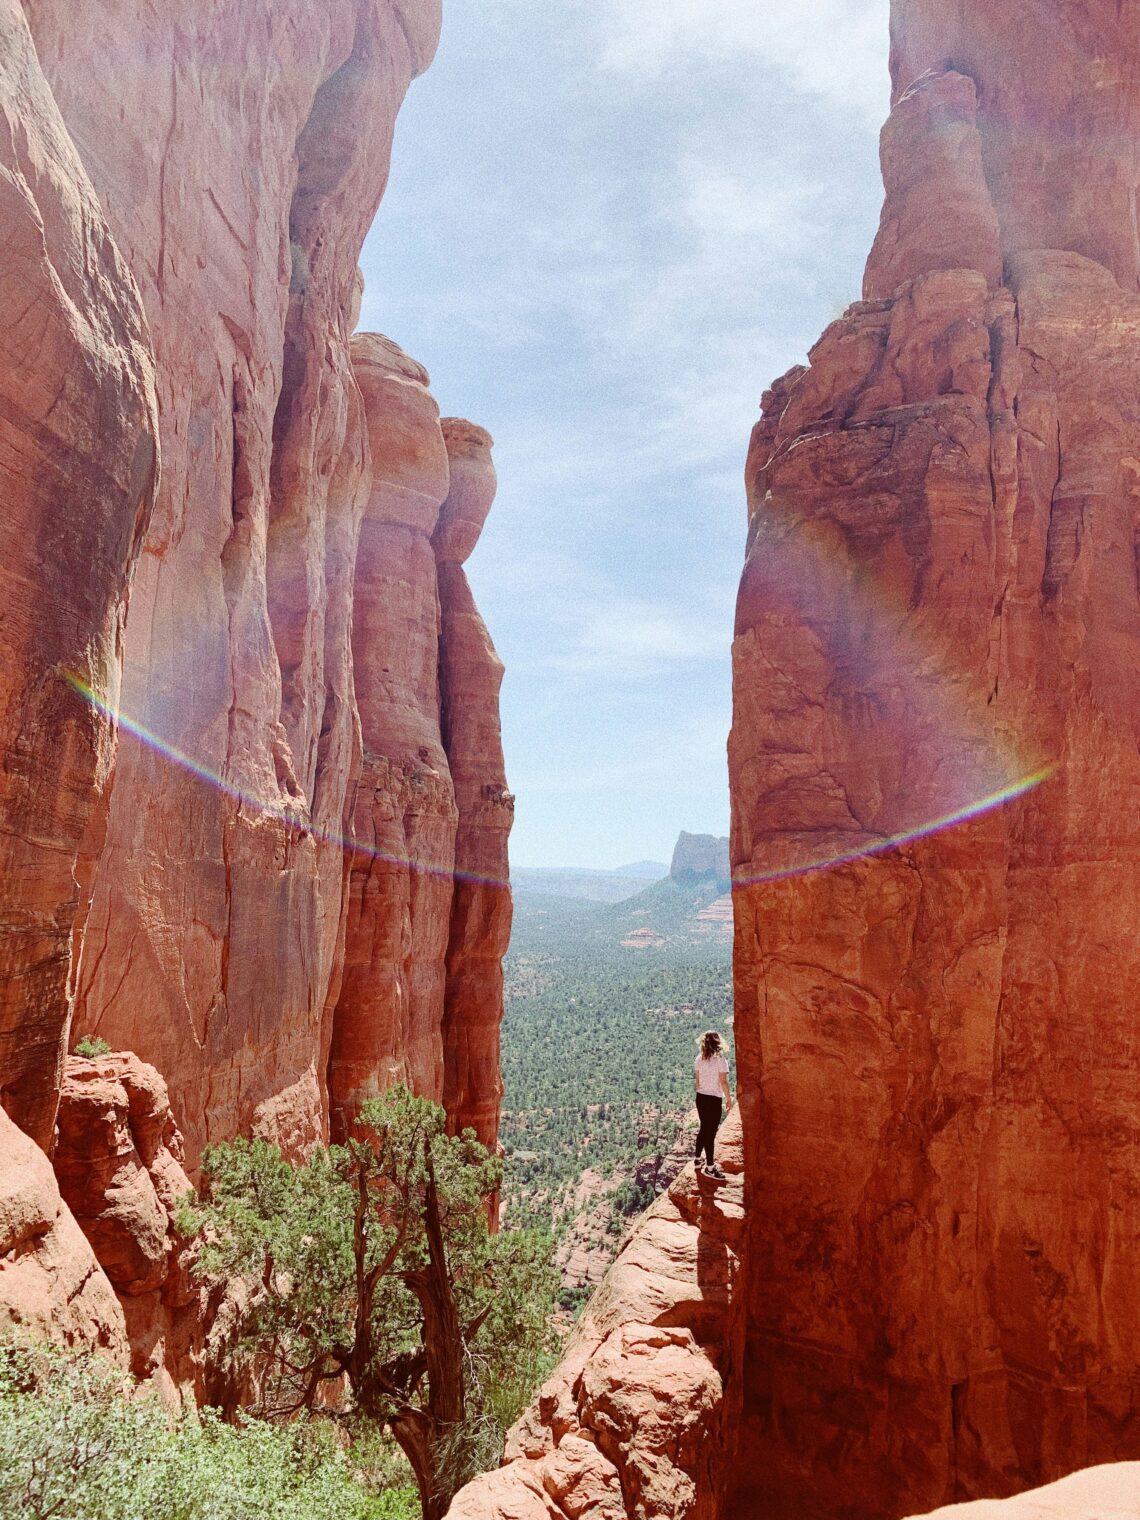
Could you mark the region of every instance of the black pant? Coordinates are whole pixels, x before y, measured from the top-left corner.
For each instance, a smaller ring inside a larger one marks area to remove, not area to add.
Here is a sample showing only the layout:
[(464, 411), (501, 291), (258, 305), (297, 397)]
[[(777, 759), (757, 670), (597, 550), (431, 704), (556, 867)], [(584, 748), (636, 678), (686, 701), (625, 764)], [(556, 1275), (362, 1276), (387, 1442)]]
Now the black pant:
[(716, 1134), (722, 1119), (723, 1103), (720, 1097), (700, 1093), (696, 1093), (696, 1104), (700, 1123), (700, 1127), (696, 1143), (695, 1154), (699, 1160), (703, 1149), (710, 1167), (715, 1164), (714, 1150)]

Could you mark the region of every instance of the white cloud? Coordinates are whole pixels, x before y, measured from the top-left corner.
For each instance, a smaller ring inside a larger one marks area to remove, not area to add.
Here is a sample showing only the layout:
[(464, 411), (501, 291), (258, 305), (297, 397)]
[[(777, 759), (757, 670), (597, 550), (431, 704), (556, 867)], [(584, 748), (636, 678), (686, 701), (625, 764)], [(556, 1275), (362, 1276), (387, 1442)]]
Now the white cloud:
[(571, 641), (564, 653), (553, 657), (553, 662), (568, 674), (630, 679), (644, 679), (695, 661), (726, 661), (724, 621), (719, 617), (701, 618), (685, 608), (681, 610), (642, 601), (623, 601), (615, 597), (593, 607), (581, 607)]
[(857, 112), (878, 122), (886, 113), (887, 85), (883, 59), (890, 0), (733, 0), (610, 0), (603, 31), (601, 62), (604, 68), (654, 79), (676, 65), (702, 58), (714, 61), (752, 55), (780, 71), (800, 93), (819, 96), (836, 108)]

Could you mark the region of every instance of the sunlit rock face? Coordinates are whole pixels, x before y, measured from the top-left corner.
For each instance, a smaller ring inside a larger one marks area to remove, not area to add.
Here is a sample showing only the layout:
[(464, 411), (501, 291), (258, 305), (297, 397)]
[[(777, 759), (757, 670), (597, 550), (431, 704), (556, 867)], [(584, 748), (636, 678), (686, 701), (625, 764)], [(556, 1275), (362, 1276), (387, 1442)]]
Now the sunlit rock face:
[(746, 1287), (736, 1333), (744, 1380), (731, 1513), (884, 1519), (963, 1499), (1010, 1495), (1086, 1465), (1140, 1455), (1134, 1384), (1140, 1353), (1140, 1129), (1134, 1047), (1140, 901), (1140, 598), (1140, 329), (1135, 220), (1138, 27), (1126, 7), (894, 0), (894, 111), (882, 137), (886, 203), (862, 301), (825, 332), (810, 359), (769, 391), (748, 459), (750, 534), (734, 644), (735, 717), (730, 749), (736, 930), (736, 1045), (747, 1159)]
[(496, 1140), (500, 1099), (499, 1032), (503, 1009), (502, 964), (510, 929), (507, 841), (514, 809), (504, 778), (498, 698), (503, 669), (472, 599), (461, 565), (474, 547), (496, 492), (489, 434), (462, 419), (440, 419), (424, 370), (385, 337), (360, 333), (352, 341), (353, 365), (366, 408), (373, 481), (362, 528), (355, 574), (353, 653), (364, 761), (350, 793), (347, 921), (343, 972), (335, 1012), (329, 1078), (333, 1134), (344, 1135), (362, 1102), (399, 1080), (444, 1104), (454, 1130), (471, 1126), (488, 1146)]
[(79, 976), (77, 1026), (152, 1061), (167, 1078), (192, 1165), (204, 1141), (252, 1129), (295, 1149), (322, 1135), (327, 1109), (324, 1087), (342, 931), (344, 805), (359, 753), (350, 641), (355, 547), (370, 483), (364, 413), (347, 346), (358, 303), (357, 256), (385, 185), (394, 119), (409, 80), (428, 63), (439, 28), (439, 0), (296, 1), (77, 7), (65, 0), (29, 0), (26, 8), (43, 69), (143, 298), (157, 365), (163, 476), (127, 619), (121, 707), (144, 736), (125, 728)]
[(1140, 1463), (1124, 1462), (1100, 1466), (1075, 1474), (1048, 1486), (1014, 1498), (973, 1503), (968, 1508), (950, 1506), (920, 1520), (1095, 1520), (1136, 1520), (1140, 1515)]
[(361, 531), (354, 594), (353, 657), (363, 740), (363, 765), (352, 792), (350, 834), (360, 847), (350, 859), (345, 965), (335, 1017), (330, 1076), (335, 1135), (343, 1134), (360, 1103), (400, 1080), (439, 1100), (443, 1086), (442, 1018), (458, 812), (441, 730), (439, 670), (440, 612), (432, 534), (449, 485), (448, 456), (426, 373), (394, 345), (375, 335), (357, 335), (352, 344), (354, 368), (365, 402), (372, 456), (372, 487)]
[(0, 3), (0, 219), (5, 247), (0, 265), (0, 497), (4, 551), (0, 558), (0, 1104), (45, 1149), (50, 1143), (73, 998), (76, 959), (90, 900), (92, 874), (104, 832), (113, 749), (109, 720), (79, 689), (112, 701), (120, 680), (127, 586), (153, 501), (157, 466), (157, 423), (153, 363), (140, 296), (41, 71), (20, 3)]

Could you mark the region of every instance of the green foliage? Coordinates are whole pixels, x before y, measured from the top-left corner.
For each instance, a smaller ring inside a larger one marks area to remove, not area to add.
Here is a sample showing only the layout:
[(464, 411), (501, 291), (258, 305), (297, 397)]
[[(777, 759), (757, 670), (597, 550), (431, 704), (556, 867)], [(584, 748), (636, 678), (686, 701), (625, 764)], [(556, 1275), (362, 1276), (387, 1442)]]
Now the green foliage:
[[(507, 1001), (501, 1037), (505, 1092), (501, 1136), (506, 1153), (504, 1196), (509, 1220), (537, 1224), (555, 1217), (567, 1226), (578, 1180), (587, 1168), (624, 1179), (612, 1198), (607, 1230), (615, 1245), (629, 1219), (654, 1199), (652, 1184), (640, 1187), (633, 1181), (640, 1159), (669, 1152), (693, 1113), (693, 1063), (698, 1035), (711, 1026), (732, 1034), (731, 946), (719, 935), (695, 931), (695, 915), (721, 894), (715, 883), (687, 886), (665, 879), (619, 905), (602, 906), (525, 896), (516, 903), (516, 921), (506, 965)], [(621, 942), (637, 927), (649, 927), (666, 942), (653, 948), (627, 949)]]
[[(281, 1418), (333, 1409), (344, 1419), (387, 1423), (406, 1450), (421, 1481), (448, 1491), (497, 1460), (504, 1432), (549, 1366), (551, 1313), (557, 1288), (549, 1235), (533, 1230), (490, 1234), (487, 1203), (502, 1184), (502, 1163), (478, 1144), (472, 1131), (449, 1137), (442, 1109), (400, 1087), (365, 1105), (357, 1132), (346, 1145), (320, 1148), (296, 1168), (264, 1141), (243, 1141), (208, 1148), (202, 1160), (206, 1189), (201, 1204), (184, 1206), (179, 1227), (204, 1238), (199, 1270), (211, 1276), (240, 1276), (255, 1284), (236, 1353), (257, 1370), (263, 1394), (258, 1414)], [(336, 1401), (347, 1382), (351, 1397)]]
[(0, 1513), (8, 1520), (194, 1520), (416, 1520), (419, 1508), (414, 1488), (372, 1494), (359, 1477), (352, 1455), (343, 1450), (328, 1427), (301, 1425), (279, 1428), (252, 1422), (241, 1429), (223, 1424), (211, 1411), (174, 1419), (153, 1396), (132, 1394), (129, 1381), (98, 1356), (68, 1357), (58, 1351), (0, 1343)]
[(75, 1054), (87, 1059), (97, 1058), (112, 1053), (112, 1047), (106, 1040), (101, 1037), (84, 1036), (75, 1047)]

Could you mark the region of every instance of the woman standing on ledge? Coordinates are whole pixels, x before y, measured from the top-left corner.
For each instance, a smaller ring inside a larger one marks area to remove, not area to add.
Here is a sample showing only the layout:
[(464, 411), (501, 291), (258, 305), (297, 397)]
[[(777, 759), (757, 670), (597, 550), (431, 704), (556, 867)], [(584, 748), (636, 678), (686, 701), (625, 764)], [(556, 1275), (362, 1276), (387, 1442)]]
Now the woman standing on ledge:
[[(728, 1064), (723, 1052), (723, 1039), (717, 1031), (706, 1031), (699, 1039), (699, 1052), (695, 1064), (696, 1103), (700, 1124), (695, 1150), (697, 1171), (718, 1180), (725, 1180), (725, 1174), (715, 1162), (715, 1138), (724, 1112), (731, 1108), (732, 1102), (728, 1079)], [(707, 1160), (702, 1162), (702, 1150)]]

